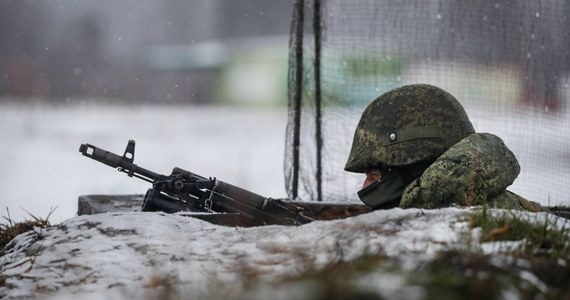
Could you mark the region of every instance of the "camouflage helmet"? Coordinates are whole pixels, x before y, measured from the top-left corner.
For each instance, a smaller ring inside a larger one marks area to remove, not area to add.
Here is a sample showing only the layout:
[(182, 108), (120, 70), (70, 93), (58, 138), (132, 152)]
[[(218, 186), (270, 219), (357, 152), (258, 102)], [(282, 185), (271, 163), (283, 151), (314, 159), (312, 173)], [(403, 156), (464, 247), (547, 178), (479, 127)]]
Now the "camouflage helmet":
[(362, 173), (370, 169), (385, 167), (396, 167), (434, 160), (459, 141), (475, 131), (462, 106), (452, 95), (437, 87), (424, 84), (414, 84), (393, 89), (381, 95), (368, 105), (364, 111), (355, 132), (352, 147), (345, 167), (345, 171)]

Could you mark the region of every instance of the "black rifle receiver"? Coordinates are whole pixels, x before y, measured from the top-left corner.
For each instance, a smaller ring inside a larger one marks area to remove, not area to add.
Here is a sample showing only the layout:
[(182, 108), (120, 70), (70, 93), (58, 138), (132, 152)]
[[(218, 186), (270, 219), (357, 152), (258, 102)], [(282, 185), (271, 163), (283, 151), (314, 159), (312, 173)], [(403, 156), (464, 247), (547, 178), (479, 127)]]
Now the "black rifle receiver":
[(153, 187), (146, 192), (142, 208), (143, 211), (163, 211), (169, 213), (182, 211), (231, 213), (237, 213), (248, 220), (252, 226), (273, 224), (284, 225), (301, 225), (313, 221), (313, 219), (303, 215), (299, 207), (283, 201), (265, 197), (213, 178), (206, 178), (188, 171), (175, 167), (170, 176), (159, 174), (138, 166), (134, 163), (135, 141), (130, 139), (123, 155), (121, 156), (89, 144), (80, 145), (79, 151), (85, 156), (117, 169), (131, 177), (135, 177), (152, 183)]

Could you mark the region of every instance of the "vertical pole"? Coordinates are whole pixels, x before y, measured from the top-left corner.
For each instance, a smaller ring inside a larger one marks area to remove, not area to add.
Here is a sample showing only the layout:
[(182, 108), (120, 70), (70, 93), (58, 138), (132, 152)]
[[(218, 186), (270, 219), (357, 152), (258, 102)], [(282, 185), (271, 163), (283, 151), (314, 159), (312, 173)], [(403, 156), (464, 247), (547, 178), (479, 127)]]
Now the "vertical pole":
[(322, 202), (322, 150), (323, 146), (322, 131), (322, 113), (321, 90), (321, 35), (322, 31), (321, 24), (321, 0), (314, 0), (314, 15), (313, 20), (314, 42), (315, 48), (314, 71), (315, 95), (316, 117), (316, 130), (315, 134), (316, 144), (316, 158), (317, 168), (316, 172), (317, 190), (317, 200)]
[(301, 122), (301, 110), (302, 98), (303, 76), (303, 40), (304, 18), (304, 0), (296, 0), (294, 6), (294, 46), (295, 52), (294, 57), (295, 61), (295, 65), (293, 101), (294, 123), (293, 142), (293, 168), (292, 191), (292, 198), (295, 199), (298, 197), (299, 171), (300, 130)]

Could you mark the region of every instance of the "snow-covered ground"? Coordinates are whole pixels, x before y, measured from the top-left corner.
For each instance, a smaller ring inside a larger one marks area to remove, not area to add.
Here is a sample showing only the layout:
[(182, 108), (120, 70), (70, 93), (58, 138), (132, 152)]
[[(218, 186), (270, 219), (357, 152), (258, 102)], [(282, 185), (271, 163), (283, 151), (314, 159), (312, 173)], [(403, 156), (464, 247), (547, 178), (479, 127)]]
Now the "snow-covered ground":
[[(343, 261), (350, 261), (363, 255), (378, 255), (401, 266), (401, 272), (385, 266), (359, 280), (359, 285), (389, 299), (424, 299), (426, 291), (409, 283), (416, 269), (442, 251), (451, 250), (466, 250), (466, 239), (477, 240), (478, 230), (469, 230), (467, 214), (473, 213), (471, 209), (450, 208), (435, 210), (397, 209), (378, 211), (346, 219), (333, 221), (318, 221), (297, 227), (289, 226), (266, 226), (254, 228), (235, 228), (216, 225), (180, 214), (148, 213), (139, 212), (113, 213), (75, 217), (48, 229), (36, 229), (14, 239), (0, 258), (3, 282), (0, 286), (0, 298), (80, 299), (178, 299), (178, 295), (162, 298), (164, 292), (179, 293), (185, 299), (252, 299), (246, 294), (254, 291), (256, 299), (312, 299), (311, 288), (305, 285), (291, 286), (283, 285), (284, 279)], [(527, 271), (512, 275), (541, 292), (547, 292), (547, 287), (537, 276)], [(509, 247), (517, 247), (520, 243), (494, 242), (480, 245), (484, 254), (499, 253)], [(545, 213), (529, 213), (519, 212), (520, 216), (544, 223)], [(550, 216), (550, 225), (558, 228), (567, 225), (567, 220)], [(277, 289), (263, 289), (264, 284), (277, 284)], [(495, 257), (495, 264), (503, 265), (500, 255)], [(496, 209), (495, 214), (504, 213)]]

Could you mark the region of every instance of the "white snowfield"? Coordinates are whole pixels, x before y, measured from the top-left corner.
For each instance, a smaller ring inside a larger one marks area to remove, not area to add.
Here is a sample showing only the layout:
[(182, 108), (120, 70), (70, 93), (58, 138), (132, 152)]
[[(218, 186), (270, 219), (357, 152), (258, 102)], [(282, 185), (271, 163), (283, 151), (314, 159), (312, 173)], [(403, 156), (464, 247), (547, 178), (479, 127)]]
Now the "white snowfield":
[[(465, 234), (477, 239), (477, 230), (469, 230), (467, 218), (472, 209), (449, 208), (436, 210), (402, 209), (396, 208), (333, 221), (318, 221), (300, 226), (269, 226), (250, 228), (224, 227), (179, 214), (149, 213), (145, 212), (113, 213), (75, 217), (51, 228), (39, 229), (20, 235), (7, 246), (4, 255), (0, 257), (0, 268), (6, 280), (0, 287), (0, 298), (80, 299), (150, 299), (166, 288), (175, 290), (186, 299), (219, 298), (232, 299), (231, 295), (241, 295), (246, 284), (242, 280), (249, 274), (257, 274), (263, 283), (268, 285), (298, 274), (312, 267), (318, 269), (335, 262), (351, 260), (365, 254), (382, 254), (401, 262), (411, 273), (417, 264), (430, 259), (439, 251), (465, 247)], [(375, 276), (369, 276), (362, 284), (388, 298), (414, 299), (422, 297), (422, 291), (406, 286), (405, 280), (397, 275), (380, 272)], [(279, 290), (258, 288), (255, 299), (303, 299), (303, 285)], [(481, 246), (484, 252), (493, 253), (501, 250), (501, 244), (492, 243)], [(545, 218), (545, 213), (519, 213), (539, 221)], [(521, 279), (538, 286), (542, 283), (533, 274)], [(549, 216), (561, 227), (567, 220)]]

